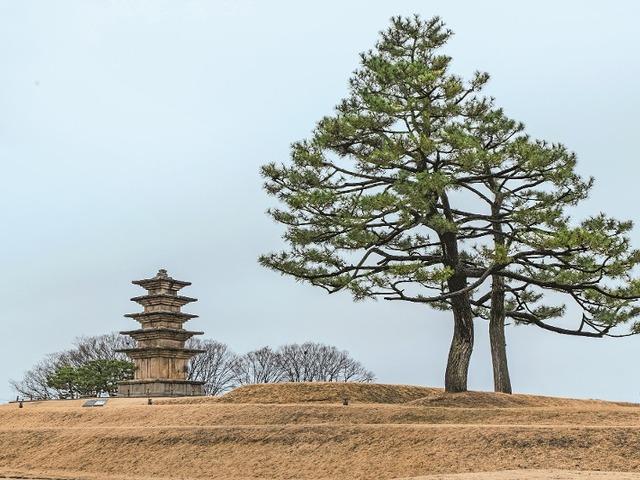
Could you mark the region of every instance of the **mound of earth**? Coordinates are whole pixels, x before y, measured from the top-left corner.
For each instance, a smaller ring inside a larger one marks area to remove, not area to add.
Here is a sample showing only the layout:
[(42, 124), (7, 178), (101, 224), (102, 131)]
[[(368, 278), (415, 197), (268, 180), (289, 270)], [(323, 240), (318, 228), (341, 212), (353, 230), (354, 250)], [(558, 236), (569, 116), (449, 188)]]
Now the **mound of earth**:
[(598, 400), (582, 400), (519, 394), (507, 394), (501, 393), (472, 391), (457, 393), (447, 393), (441, 390), (427, 395), (421, 398), (408, 402), (408, 404), (416, 406), (434, 406), (465, 408), (517, 408), (552, 407), (570, 407), (591, 405), (595, 406), (606, 403), (621, 406), (630, 406), (635, 405), (621, 402), (605, 402)]
[(443, 391), (439, 389), (418, 386), (333, 382), (299, 382), (292, 383), (256, 384), (239, 387), (220, 397), (205, 397), (172, 399), (163, 401), (163, 403), (202, 403), (217, 402), (228, 403), (269, 404), (322, 403), (342, 403), (345, 398), (351, 403), (367, 403), (400, 404), (417, 400), (429, 395), (437, 395)]
[[(326, 382), (302, 382), (294, 383), (259, 384), (242, 386), (220, 397), (191, 397), (160, 400), (159, 403), (172, 404), (228, 403), (237, 404), (289, 404), (312, 403), (332, 403), (341, 404), (345, 398), (352, 404), (404, 404), (414, 406), (463, 408), (513, 408), (595, 406), (606, 402), (595, 400), (580, 400), (519, 394), (512, 395), (490, 392), (475, 392), (447, 393), (442, 389), (417, 386), (358, 383)], [(620, 407), (634, 404), (614, 403)]]

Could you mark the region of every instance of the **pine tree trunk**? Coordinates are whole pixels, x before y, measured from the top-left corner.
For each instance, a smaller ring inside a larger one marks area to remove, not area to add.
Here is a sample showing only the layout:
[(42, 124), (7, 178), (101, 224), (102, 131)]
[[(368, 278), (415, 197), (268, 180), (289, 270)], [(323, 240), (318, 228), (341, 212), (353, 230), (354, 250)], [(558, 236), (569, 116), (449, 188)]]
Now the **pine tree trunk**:
[(498, 392), (511, 394), (512, 390), (508, 366), (505, 335), (504, 279), (500, 276), (494, 275), (493, 277), (489, 326), (489, 333), (493, 368), (494, 386), (494, 390)]
[[(474, 342), (474, 333), (473, 314), (470, 301), (469, 292), (450, 297), (451, 304), (454, 321), (454, 332), (449, 352), (447, 366), (445, 374), (445, 392), (467, 392), (468, 371)], [(459, 259), (457, 239), (453, 232), (445, 232), (440, 236), (447, 265), (457, 270)], [(460, 291), (467, 287), (467, 281), (466, 276), (456, 271), (447, 281), (449, 292), (455, 292)], [(448, 198), (444, 194), (441, 198), (446, 211), (448, 209)], [(453, 220), (450, 210), (448, 211), (448, 220)]]
[[(493, 369), (494, 383), (494, 391), (498, 392), (512, 394), (512, 390), (509, 372), (506, 348), (505, 329), (505, 282), (503, 277), (498, 275), (493, 275), (492, 278), (490, 315), (489, 324), (489, 334)], [(494, 232), (494, 243), (497, 251), (499, 247), (505, 248), (505, 239), (502, 228), (502, 224), (498, 221), (493, 221), (492, 225)], [(492, 206), (492, 216), (498, 219), (503, 198), (500, 193), (496, 193), (495, 203)]]
[(474, 343), (474, 331), (473, 316), (467, 293), (451, 299), (453, 303), (452, 307), (454, 318), (454, 331), (452, 341), (449, 352), (448, 361), (445, 376), (445, 392), (462, 392), (467, 391), (467, 385), (469, 365)]

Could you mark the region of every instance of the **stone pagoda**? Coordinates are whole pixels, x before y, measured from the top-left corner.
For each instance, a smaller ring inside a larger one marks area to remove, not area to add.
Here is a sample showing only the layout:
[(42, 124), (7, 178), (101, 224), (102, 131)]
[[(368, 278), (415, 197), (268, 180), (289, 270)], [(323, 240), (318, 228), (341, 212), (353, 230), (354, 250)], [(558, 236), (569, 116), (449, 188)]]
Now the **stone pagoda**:
[(204, 351), (185, 348), (185, 341), (195, 335), (200, 335), (204, 332), (187, 331), (183, 328), (185, 323), (198, 315), (181, 312), (181, 307), (197, 299), (178, 295), (178, 291), (192, 283), (176, 280), (167, 275), (167, 270), (161, 269), (154, 278), (133, 281), (132, 283), (147, 290), (147, 294), (130, 299), (144, 307), (142, 312), (124, 315), (140, 323), (140, 329), (120, 332), (133, 338), (138, 345), (134, 348), (120, 350), (132, 359), (136, 367), (133, 380), (124, 381), (119, 384), (118, 395), (127, 397), (154, 396), (188, 396), (203, 395), (203, 383), (187, 380), (187, 368), (189, 360), (195, 355)]

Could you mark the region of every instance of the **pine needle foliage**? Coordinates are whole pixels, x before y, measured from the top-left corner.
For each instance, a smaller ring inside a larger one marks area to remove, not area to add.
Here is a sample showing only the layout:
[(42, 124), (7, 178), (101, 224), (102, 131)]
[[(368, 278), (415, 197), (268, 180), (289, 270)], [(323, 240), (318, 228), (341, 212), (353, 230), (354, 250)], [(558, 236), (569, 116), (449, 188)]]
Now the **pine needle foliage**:
[[(337, 106), (334, 113), (319, 120), (311, 136), (292, 145), (290, 162), (265, 164), (262, 168), (266, 191), (278, 199), (279, 206), (268, 211), (275, 221), (285, 226), (285, 250), (260, 256), (260, 264), (332, 292), (349, 291), (355, 300), (383, 298), (425, 304), (433, 308), (452, 311), (456, 328), (453, 345), (460, 330), (467, 336), (465, 352), (449, 355), (468, 355), (473, 345), (472, 323), (468, 317), (489, 318), (493, 314), (561, 333), (590, 336), (612, 335), (615, 327), (628, 323), (630, 334), (640, 331), (637, 318), (640, 281), (633, 276), (640, 254), (630, 246), (631, 223), (599, 213), (580, 222), (569, 214), (589, 193), (594, 181), (576, 173), (576, 155), (561, 144), (530, 138), (521, 123), (508, 117), (483, 91), (490, 75), (477, 71), (468, 81), (450, 72), (452, 59), (441, 51), (453, 33), (436, 17), (426, 20), (416, 16), (393, 18), (373, 49), (361, 54), (360, 65), (349, 81), (349, 93)], [(581, 313), (576, 328), (560, 327), (552, 322), (566, 314), (567, 302)]]

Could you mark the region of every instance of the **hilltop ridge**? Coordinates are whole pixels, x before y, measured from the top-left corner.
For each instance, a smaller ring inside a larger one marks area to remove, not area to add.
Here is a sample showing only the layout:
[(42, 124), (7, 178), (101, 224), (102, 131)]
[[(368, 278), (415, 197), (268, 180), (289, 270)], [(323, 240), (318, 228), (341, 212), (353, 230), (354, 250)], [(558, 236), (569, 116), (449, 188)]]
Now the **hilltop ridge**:
[(281, 404), (308, 403), (341, 403), (346, 398), (350, 403), (403, 404), (418, 406), (442, 406), (466, 408), (517, 407), (532, 407), (601, 405), (633, 406), (637, 404), (625, 402), (615, 402), (600, 400), (588, 400), (532, 395), (471, 391), (459, 393), (447, 393), (441, 388), (407, 385), (364, 383), (327, 382), (287, 382), (281, 383), (257, 384), (242, 386), (218, 397), (186, 397), (159, 400), (165, 404), (230, 403)]
[[(80, 478), (84, 480), (217, 479), (379, 479), (384, 480), (421, 477), (441, 480), (576, 478), (568, 475), (552, 476), (551, 470), (601, 470), (613, 472), (640, 471), (640, 405), (611, 402), (475, 392), (448, 394), (437, 388), (372, 384), (317, 384), (253, 385), (239, 388), (222, 397), (157, 399), (149, 406), (145, 398), (112, 398), (105, 407), (83, 409), (81, 400), (55, 401), (26, 403), (21, 410), (16, 404), (0, 405), (0, 475), (46, 478)], [(428, 477), (435, 474), (504, 471), (495, 477), (484, 475)], [(640, 479), (627, 472), (624, 477), (601, 473), (589, 479)], [(350, 399), (347, 407), (341, 403), (345, 395)], [(505, 471), (518, 469), (515, 477)]]

